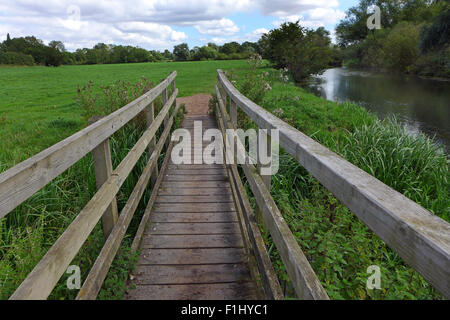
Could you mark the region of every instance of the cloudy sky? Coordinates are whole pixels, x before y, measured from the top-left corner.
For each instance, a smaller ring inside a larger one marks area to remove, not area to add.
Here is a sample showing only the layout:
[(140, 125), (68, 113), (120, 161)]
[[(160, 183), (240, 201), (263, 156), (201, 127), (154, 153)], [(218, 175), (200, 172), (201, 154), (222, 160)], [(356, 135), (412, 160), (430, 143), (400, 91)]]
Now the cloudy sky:
[(97, 43), (118, 44), (139, 46), (151, 50), (172, 50), (173, 46), (185, 41), (191, 47), (212, 42), (220, 44), (231, 41), (257, 41), (261, 34), (277, 26), (282, 22), (301, 20), (304, 26), (313, 27), (325, 26), (331, 32), (340, 19), (344, 17), (345, 10), (356, 4), (358, 0), (133, 0), (45, 0), (0, 0), (0, 40), (5, 39), (8, 31), (12, 37), (34, 35), (47, 43), (52, 40), (63, 41), (67, 49), (72, 51), (78, 48), (91, 47)]

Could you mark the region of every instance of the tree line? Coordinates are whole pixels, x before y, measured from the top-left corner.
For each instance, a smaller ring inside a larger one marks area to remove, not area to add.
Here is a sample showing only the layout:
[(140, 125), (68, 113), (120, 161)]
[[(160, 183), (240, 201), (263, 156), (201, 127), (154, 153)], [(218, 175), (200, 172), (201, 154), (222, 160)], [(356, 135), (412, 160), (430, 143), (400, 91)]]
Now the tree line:
[[(367, 68), (428, 76), (450, 77), (450, 5), (448, 1), (438, 0), (360, 0), (359, 4), (347, 10), (347, 17), (338, 24), (336, 31), (339, 46), (343, 49), (343, 57), (345, 65), (350, 67)], [(368, 30), (367, 21), (370, 15), (366, 10), (375, 4), (381, 9), (381, 29)]]
[(175, 61), (187, 61), (224, 60), (229, 60), (248, 59), (253, 53), (261, 54), (261, 49), (259, 43), (249, 42), (248, 41), (241, 44), (237, 42), (230, 42), (220, 46), (214, 43), (209, 43), (206, 45), (201, 47), (197, 46), (190, 50), (187, 43), (185, 43), (175, 46), (173, 52)]
[(124, 63), (154, 62), (163, 61), (190, 61), (244, 59), (248, 58), (252, 53), (260, 53), (259, 44), (245, 41), (242, 45), (236, 42), (225, 43), (221, 46), (213, 43), (209, 43), (201, 47), (196, 46), (191, 50), (185, 42), (174, 47), (173, 51), (166, 50), (162, 52), (154, 50), (147, 50), (140, 47), (116, 45), (100, 43), (96, 44), (93, 48), (88, 48), (78, 49), (74, 52), (67, 51), (64, 45), (61, 41), (52, 41), (47, 45), (41, 40), (33, 36), (15, 38), (11, 39), (9, 33), (6, 40), (0, 44), (0, 64), (17, 65), (25, 65), (29, 66), (36, 65), (52, 66), (71, 65), (111, 64)]

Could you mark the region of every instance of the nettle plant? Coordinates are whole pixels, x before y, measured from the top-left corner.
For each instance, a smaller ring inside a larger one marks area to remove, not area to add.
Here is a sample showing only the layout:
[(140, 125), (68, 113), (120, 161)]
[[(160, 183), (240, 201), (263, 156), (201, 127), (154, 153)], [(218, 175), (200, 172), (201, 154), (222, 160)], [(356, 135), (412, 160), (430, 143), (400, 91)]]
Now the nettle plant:
[(137, 83), (133, 84), (120, 80), (110, 85), (104, 86), (100, 86), (99, 90), (95, 88), (93, 82), (89, 81), (87, 85), (78, 88), (76, 101), (80, 107), (84, 110), (83, 117), (86, 121), (95, 116), (105, 116), (119, 109), (134, 100), (138, 98), (153, 88), (155, 85), (143, 76)]
[(270, 84), (268, 78), (270, 73), (266, 72), (262, 73), (258, 73), (258, 69), (263, 66), (263, 60), (261, 56), (257, 54), (253, 54), (248, 60), (247, 63), (249, 66), (248, 72), (240, 86), (240, 91), (255, 103), (260, 104), (268, 91), (272, 90), (272, 86)]

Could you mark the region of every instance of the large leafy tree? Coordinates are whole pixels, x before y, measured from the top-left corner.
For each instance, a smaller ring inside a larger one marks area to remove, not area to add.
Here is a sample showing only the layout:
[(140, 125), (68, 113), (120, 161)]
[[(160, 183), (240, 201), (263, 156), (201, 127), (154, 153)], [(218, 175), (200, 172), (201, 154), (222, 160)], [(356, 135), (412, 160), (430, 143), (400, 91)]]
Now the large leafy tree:
[(176, 60), (179, 61), (185, 61), (189, 60), (190, 53), (189, 48), (187, 43), (183, 43), (174, 47), (173, 54)]
[(278, 68), (288, 68), (292, 75), (295, 81), (299, 82), (304, 80), (313, 74), (317, 74), (322, 72), (328, 67), (333, 55), (333, 51), (328, 31), (323, 28), (315, 30), (308, 29), (301, 26), (299, 21), (292, 23), (283, 23), (279, 28), (272, 30), (263, 36), (259, 43), (263, 50), (264, 57), (268, 59)]
[(431, 24), (424, 27), (421, 32), (420, 43), (420, 51), (425, 54), (428, 50), (435, 49), (441, 49), (446, 46), (450, 46), (450, 5), (432, 20)]

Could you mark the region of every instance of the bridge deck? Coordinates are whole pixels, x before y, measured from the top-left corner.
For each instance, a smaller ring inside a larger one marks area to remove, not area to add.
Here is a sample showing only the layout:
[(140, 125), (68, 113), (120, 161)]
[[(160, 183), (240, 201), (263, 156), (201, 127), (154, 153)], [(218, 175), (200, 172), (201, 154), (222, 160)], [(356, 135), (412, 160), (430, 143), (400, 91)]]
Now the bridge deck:
[[(151, 216), (149, 226), (142, 241), (141, 252), (134, 278), (135, 289), (129, 291), (128, 299), (153, 299), (172, 300), (217, 299), (222, 300), (245, 299), (256, 299), (256, 290), (247, 264), (248, 260), (231, 191), (231, 187), (225, 165), (176, 165), (170, 162), (159, 191)], [(194, 121), (202, 121), (204, 130), (217, 127), (215, 119), (207, 115), (191, 116), (187, 115), (181, 126), (193, 132)]]

